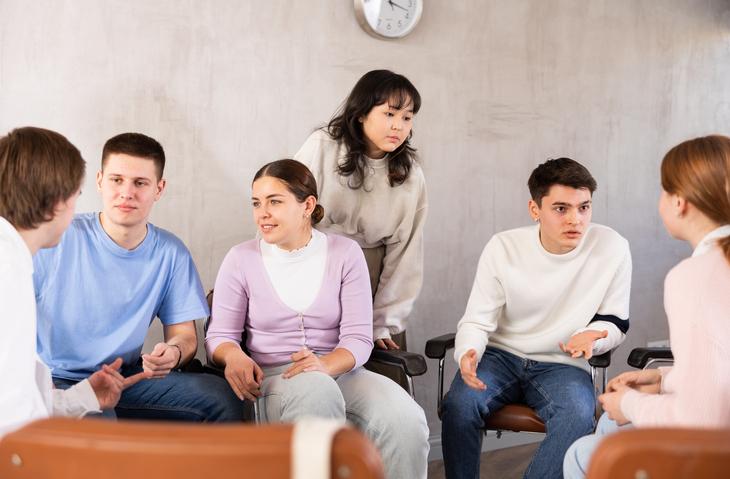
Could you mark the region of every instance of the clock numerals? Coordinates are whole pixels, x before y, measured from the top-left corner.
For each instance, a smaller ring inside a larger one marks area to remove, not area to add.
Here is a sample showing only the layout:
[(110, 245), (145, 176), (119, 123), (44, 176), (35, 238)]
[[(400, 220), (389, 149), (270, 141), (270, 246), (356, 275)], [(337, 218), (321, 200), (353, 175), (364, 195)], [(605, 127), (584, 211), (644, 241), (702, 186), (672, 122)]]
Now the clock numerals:
[(423, 0), (354, 0), (355, 4), (356, 14), (361, 25), (367, 32), (377, 37), (382, 37), (392, 39), (401, 38), (411, 32), (420, 19), (423, 6)]

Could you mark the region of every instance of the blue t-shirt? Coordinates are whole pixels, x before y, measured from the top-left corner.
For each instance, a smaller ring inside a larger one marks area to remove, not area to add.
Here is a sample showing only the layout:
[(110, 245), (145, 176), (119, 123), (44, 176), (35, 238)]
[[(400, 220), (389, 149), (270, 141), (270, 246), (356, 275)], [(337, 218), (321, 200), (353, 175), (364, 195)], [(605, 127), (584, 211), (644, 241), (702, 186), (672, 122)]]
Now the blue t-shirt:
[(206, 317), (209, 312), (199, 277), (191, 256), (184, 244), (173, 234), (148, 223), (146, 238), (132, 252), (119, 246), (103, 230), (97, 213), (87, 213), (76, 216), (57, 247), (38, 251), (34, 258), (34, 278), (37, 308), (37, 346), (40, 357), (51, 368), (53, 376), (72, 379), (86, 378), (103, 364), (121, 356), (126, 366), (137, 362), (150, 324), (157, 316), (165, 326)]

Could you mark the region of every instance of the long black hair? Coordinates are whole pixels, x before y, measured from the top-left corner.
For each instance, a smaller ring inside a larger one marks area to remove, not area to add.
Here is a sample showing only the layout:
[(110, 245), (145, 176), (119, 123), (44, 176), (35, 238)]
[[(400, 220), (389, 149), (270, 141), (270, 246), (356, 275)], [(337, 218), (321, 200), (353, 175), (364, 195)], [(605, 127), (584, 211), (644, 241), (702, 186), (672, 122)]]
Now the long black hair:
[[(348, 184), (350, 188), (357, 189), (363, 186), (365, 175), (365, 155), (367, 145), (360, 118), (367, 116), (373, 107), (386, 103), (398, 110), (412, 104), (414, 115), (419, 111), (421, 104), (420, 94), (414, 86), (406, 77), (387, 70), (374, 70), (367, 73), (360, 78), (343, 104), (327, 125), (326, 130), (332, 139), (346, 143), (347, 151), (345, 161), (338, 165), (338, 174), (350, 177)], [(388, 156), (388, 177), (391, 186), (401, 185), (408, 177), (417, 152), (410, 144), (412, 130), (407, 139), (394, 151)]]

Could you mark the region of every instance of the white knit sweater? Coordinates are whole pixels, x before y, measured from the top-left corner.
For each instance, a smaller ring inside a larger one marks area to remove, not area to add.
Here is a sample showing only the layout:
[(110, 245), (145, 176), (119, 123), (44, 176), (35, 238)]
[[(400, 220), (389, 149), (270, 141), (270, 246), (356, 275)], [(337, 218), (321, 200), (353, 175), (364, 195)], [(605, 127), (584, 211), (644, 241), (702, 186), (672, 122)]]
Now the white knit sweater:
[(480, 359), (488, 343), (519, 356), (533, 360), (569, 364), (586, 369), (588, 365), (584, 358), (574, 359), (559, 349), (559, 342), (567, 342), (571, 336), (586, 329), (608, 331), (608, 337), (595, 342), (594, 353), (599, 354), (615, 347), (624, 339), (624, 334), (612, 322), (598, 321), (589, 324), (596, 314), (613, 316), (628, 321), (631, 274), (631, 258), (628, 242), (611, 228), (594, 224), (588, 227), (580, 244), (570, 252), (558, 255), (547, 252), (539, 240), (539, 225), (510, 230), (494, 235), (485, 247), (480, 259), (472, 291), (464, 315), (458, 325), (454, 358), (458, 362), (469, 349), (475, 349)]
[(319, 202), (325, 209), (324, 220), (316, 227), (322, 231), (343, 235), (355, 240), (363, 248), (385, 247), (385, 255), (373, 307), (374, 339), (386, 338), (403, 331), (421, 287), (423, 276), (423, 230), (427, 209), (425, 179), (419, 164), (414, 164), (407, 179), (403, 184), (391, 187), (388, 181), (387, 157), (379, 160), (367, 159), (365, 184), (357, 189), (350, 188), (347, 183), (350, 178), (341, 176), (337, 171), (337, 166), (344, 158), (347, 150), (345, 145), (332, 139), (326, 132), (317, 129), (306, 141), (293, 158), (310, 168), (318, 184)]

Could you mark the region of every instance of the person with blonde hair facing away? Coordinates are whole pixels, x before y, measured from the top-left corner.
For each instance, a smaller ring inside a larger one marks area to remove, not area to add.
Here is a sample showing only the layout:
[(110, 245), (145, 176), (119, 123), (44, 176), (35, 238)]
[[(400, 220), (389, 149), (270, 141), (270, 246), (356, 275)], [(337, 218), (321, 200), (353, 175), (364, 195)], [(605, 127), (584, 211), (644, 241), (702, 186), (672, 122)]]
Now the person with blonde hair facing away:
[[(428, 449), (428, 428), (423, 410), (401, 387), (387, 378), (362, 368), (373, 348), (372, 325), (372, 303), (367, 266), (361, 250), (353, 240), (335, 234), (323, 233), (313, 228), (323, 217), (324, 209), (318, 202), (316, 181), (305, 165), (293, 160), (279, 160), (263, 166), (255, 175), (252, 188), (253, 215), (260, 237), (234, 246), (225, 257), (216, 280), (211, 319), (206, 338), (206, 349), (213, 362), (225, 369), (225, 377), (238, 397), (256, 401), (259, 397), (261, 419), (265, 422), (294, 422), (306, 416), (351, 421), (371, 439), (382, 455), (387, 478), (426, 478)], [(240, 345), (243, 330), (246, 334), (246, 354)]]
[(85, 170), (85, 163), (78, 149), (59, 133), (39, 128), (25, 127), (16, 129), (0, 138), (0, 304), (4, 313), (0, 343), (0, 376), (4, 386), (0, 394), (0, 437), (33, 420), (55, 415), (80, 416), (114, 406), (118, 401), (123, 389), (150, 375), (143, 373), (124, 379), (116, 369), (121, 365), (121, 358), (105, 366), (66, 391), (54, 389), (50, 371), (36, 353), (36, 314), (33, 279), (33, 256), (40, 249), (55, 246), (71, 222)]
[[(674, 147), (665, 155), (661, 167), (661, 193), (658, 209), (666, 229), (672, 237), (688, 242), (694, 250), (690, 258), (683, 260), (668, 273), (664, 285), (664, 304), (668, 319), (674, 363), (673, 367), (626, 372), (610, 380), (606, 393), (599, 397), (605, 411), (594, 434), (579, 439), (569, 448), (564, 459), (564, 474), (567, 479), (585, 477), (592, 454), (604, 436), (616, 431), (621, 427), (683, 427), (730, 428), (730, 365), (727, 361), (730, 349), (724, 339), (730, 317), (730, 200), (730, 137), (715, 135), (686, 141)], [(698, 392), (702, 394), (702, 408), (696, 405)]]

